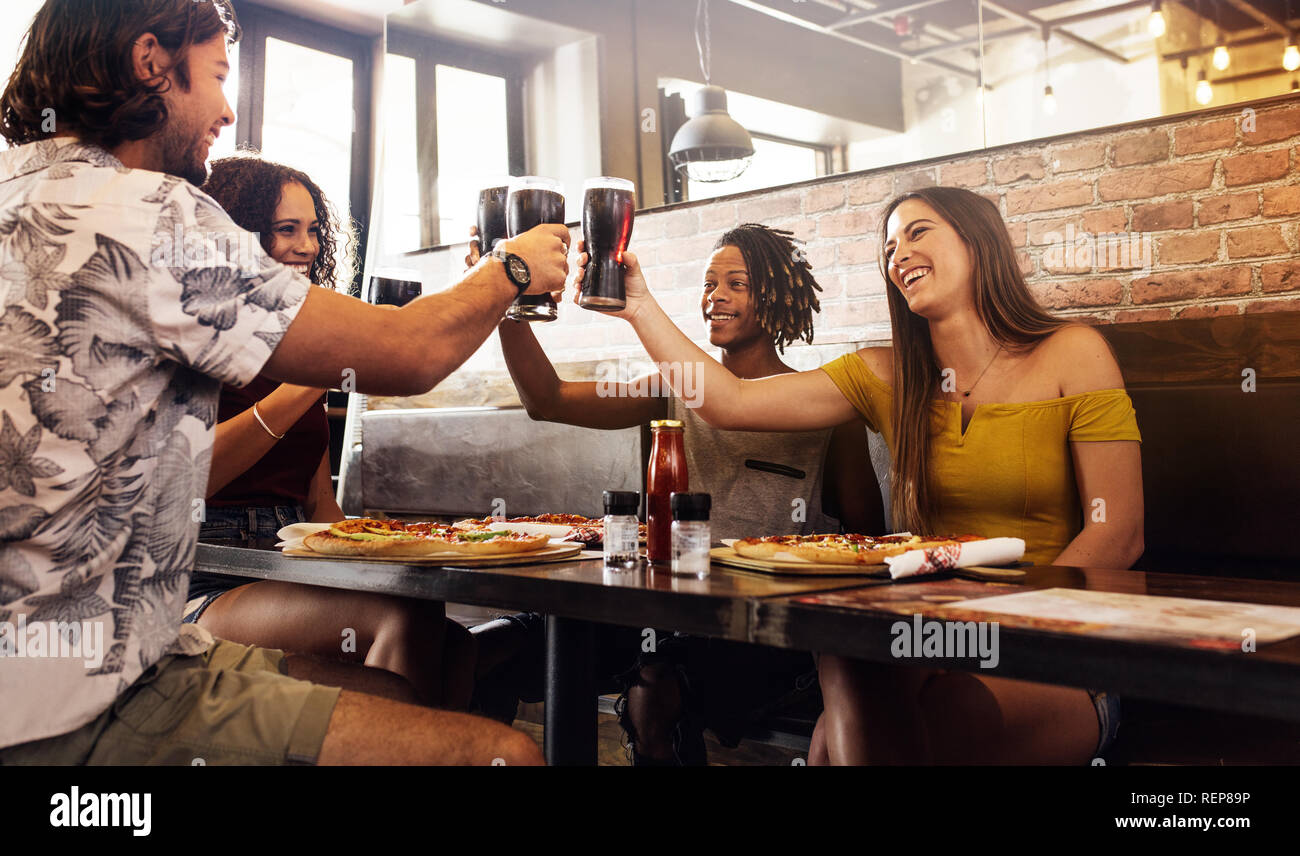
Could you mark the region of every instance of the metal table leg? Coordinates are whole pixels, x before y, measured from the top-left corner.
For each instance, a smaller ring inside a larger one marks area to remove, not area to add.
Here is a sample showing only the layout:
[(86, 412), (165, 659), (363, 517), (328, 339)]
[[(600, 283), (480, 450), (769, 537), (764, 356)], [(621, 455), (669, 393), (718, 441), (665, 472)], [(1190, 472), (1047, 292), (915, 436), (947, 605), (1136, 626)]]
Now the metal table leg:
[(597, 721), (598, 701), (596, 696), (595, 677), (594, 625), (587, 621), (546, 616), (546, 677), (544, 751), (547, 763), (553, 766), (595, 766), (597, 762)]

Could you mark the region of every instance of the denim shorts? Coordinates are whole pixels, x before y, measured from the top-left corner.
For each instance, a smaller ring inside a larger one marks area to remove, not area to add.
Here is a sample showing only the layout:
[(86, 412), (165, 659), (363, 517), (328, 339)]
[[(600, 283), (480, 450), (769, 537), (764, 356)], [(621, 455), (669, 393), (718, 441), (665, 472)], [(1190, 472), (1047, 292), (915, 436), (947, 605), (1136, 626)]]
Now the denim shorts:
[[(283, 506), (249, 506), (209, 507), (200, 529), (200, 540), (206, 541), (239, 542), (276, 537), (276, 533), (285, 526), (306, 521), (305, 511), (298, 505)], [(250, 582), (247, 578), (197, 572), (192, 574), (182, 622), (195, 623), (209, 605), (226, 592)]]
[(1120, 698), (1117, 694), (1094, 690), (1088, 690), (1089, 694), (1093, 702), (1098, 718), (1100, 730), (1100, 736), (1095, 756), (1100, 758), (1115, 740), (1121, 720), (1121, 709)]

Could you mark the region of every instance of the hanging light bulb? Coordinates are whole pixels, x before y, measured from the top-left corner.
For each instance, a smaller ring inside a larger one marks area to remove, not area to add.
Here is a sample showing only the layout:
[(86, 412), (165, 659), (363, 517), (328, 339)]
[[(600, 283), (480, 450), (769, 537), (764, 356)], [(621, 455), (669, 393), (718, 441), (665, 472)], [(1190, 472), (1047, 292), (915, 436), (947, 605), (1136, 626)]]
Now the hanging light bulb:
[(1230, 64), (1230, 57), (1226, 46), (1221, 44), (1216, 46), (1213, 53), (1212, 61), (1213, 67), (1220, 71), (1226, 70)]
[(1300, 68), (1300, 48), (1297, 47), (1294, 36), (1288, 38), (1288, 42), (1283, 55), (1283, 68), (1288, 71), (1294, 71)]
[(1213, 97), (1212, 87), (1207, 78), (1206, 72), (1203, 68), (1199, 73), (1195, 90), (1195, 97), (1197, 102), (1202, 105), (1206, 105), (1210, 103)]
[(1166, 22), (1162, 10), (1162, 4), (1157, 0), (1153, 5), (1151, 14), (1148, 20), (1148, 32), (1153, 38), (1158, 38), (1164, 35), (1166, 31)]
[(1054, 116), (1057, 111), (1057, 105), (1052, 86), (1048, 85), (1044, 89), (1043, 108), (1044, 113), (1049, 116)]
[(1042, 35), (1044, 54), (1045, 85), (1042, 109), (1047, 116), (1055, 116), (1057, 109), (1057, 105), (1050, 79), (1050, 29), (1044, 27)]
[(696, 21), (696, 39), (705, 86), (693, 94), (692, 118), (678, 129), (670, 144), (669, 159), (675, 169), (684, 172), (693, 182), (725, 182), (739, 177), (749, 166), (755, 153), (750, 133), (728, 114), (726, 90), (710, 83), (711, 53), (708, 0), (698, 0)]

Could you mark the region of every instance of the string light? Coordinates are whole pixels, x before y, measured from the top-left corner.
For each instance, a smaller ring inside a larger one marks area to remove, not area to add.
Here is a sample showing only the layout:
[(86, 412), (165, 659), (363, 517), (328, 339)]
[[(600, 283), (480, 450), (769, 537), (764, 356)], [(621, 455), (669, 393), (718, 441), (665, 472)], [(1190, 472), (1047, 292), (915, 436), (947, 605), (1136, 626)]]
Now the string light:
[(1166, 31), (1166, 22), (1162, 10), (1162, 4), (1157, 0), (1152, 7), (1152, 11), (1148, 21), (1148, 32), (1153, 38), (1158, 38), (1164, 35)]
[(1220, 21), (1220, 12), (1221, 4), (1216, 2), (1214, 6), (1215, 12), (1215, 26), (1219, 41), (1213, 52), (1212, 61), (1213, 67), (1220, 71), (1226, 70), (1230, 64), (1230, 57), (1226, 46), (1223, 42), (1223, 32)]
[(1197, 102), (1202, 105), (1208, 105), (1211, 101), (1213, 97), (1213, 93), (1211, 85), (1207, 78), (1206, 70), (1202, 69), (1198, 74), (1198, 78), (1195, 91), (1195, 97)]
[(1044, 55), (1044, 62), (1046, 82), (1043, 100), (1043, 113), (1048, 116), (1054, 116), (1057, 111), (1057, 105), (1050, 79), (1050, 60), (1049, 51), (1050, 29), (1044, 28), (1043, 33)]

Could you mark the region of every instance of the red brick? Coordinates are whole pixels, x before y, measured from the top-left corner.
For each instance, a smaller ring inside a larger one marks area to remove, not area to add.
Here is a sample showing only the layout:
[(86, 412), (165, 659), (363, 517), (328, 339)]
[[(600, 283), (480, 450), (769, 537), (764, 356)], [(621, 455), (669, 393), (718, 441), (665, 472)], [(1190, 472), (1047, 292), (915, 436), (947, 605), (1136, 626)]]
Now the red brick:
[(1237, 186), (1280, 178), (1288, 173), (1290, 151), (1283, 149), (1248, 154), (1222, 159), (1226, 186)]
[(1007, 224), (1007, 230), (1013, 246), (1020, 247), (1024, 247), (1027, 242), (1028, 223), (1023, 222)]
[(1160, 264), (1166, 265), (1204, 262), (1217, 259), (1220, 245), (1220, 234), (1216, 231), (1209, 231), (1170, 236), (1159, 240), (1159, 254)]
[[(701, 231), (708, 232), (731, 229), (739, 225), (736, 203), (711, 203), (699, 209)], [(634, 234), (641, 224), (637, 223), (634, 228)]]
[(863, 209), (841, 213), (824, 215), (817, 220), (817, 234), (822, 237), (865, 236), (870, 235), (878, 228), (880, 212), (876, 209)]
[(1280, 109), (1271, 110), (1257, 114), (1255, 118), (1255, 131), (1243, 133), (1243, 140), (1249, 145), (1260, 145), (1279, 141), (1300, 135), (1300, 107), (1293, 105)]
[(844, 281), (844, 290), (847, 297), (856, 298), (884, 295), (886, 291), (885, 282), (878, 271), (869, 270), (846, 274)]
[(818, 294), (819, 301), (823, 302), (836, 299), (844, 293), (844, 276), (840, 274), (823, 274), (814, 276), (821, 290)]
[(1300, 289), (1300, 262), (1294, 261), (1284, 261), (1263, 264), (1260, 269), (1262, 289), (1265, 292), (1280, 292)]
[(1107, 145), (1105, 141), (1095, 141), (1066, 147), (1050, 149), (1049, 155), (1054, 171), (1058, 173), (1094, 168), (1104, 165)]
[(1028, 221), (1028, 240), (1031, 245), (1040, 245), (1058, 243), (1069, 238), (1068, 230), (1072, 225), (1076, 235), (1082, 231), (1076, 222), (1078, 218), (1073, 216), (1061, 218), (1039, 219)]
[(879, 252), (877, 242), (874, 238), (867, 238), (859, 240), (839, 242), (836, 251), (836, 263), (841, 266), (852, 266), (866, 264), (878, 264), (879, 258)]
[(974, 160), (942, 165), (940, 169), (940, 181), (943, 186), (977, 187), (985, 185), (988, 181), (988, 159)]
[(1183, 319), (1214, 317), (1240, 314), (1240, 309), (1236, 304), (1228, 303), (1204, 303), (1190, 306), (1176, 311), (1176, 318)]
[(1134, 231), (1160, 231), (1191, 228), (1193, 221), (1193, 203), (1189, 200), (1176, 201), (1135, 206), (1133, 214), (1132, 227)]
[(1257, 192), (1250, 191), (1243, 193), (1206, 197), (1199, 200), (1198, 223), (1203, 226), (1255, 216), (1259, 209)]
[(1284, 216), (1300, 214), (1300, 185), (1287, 185), (1278, 187), (1266, 188), (1263, 192), (1263, 200), (1262, 211), (1265, 216)]
[(1033, 257), (1028, 252), (1018, 251), (1016, 257), (1022, 274), (1028, 277), (1033, 276), (1035, 271), (1035, 266)]
[(1220, 120), (1201, 122), (1175, 129), (1174, 134), (1174, 155), (1185, 155), (1230, 148), (1236, 143), (1236, 119), (1226, 118)]
[(1070, 239), (1071, 232), (1065, 232), (1059, 242), (1054, 242), (1043, 250), (1040, 259), (1044, 273), (1054, 275), (1091, 273), (1094, 261), (1094, 255), (1085, 244), (1078, 244), (1078, 238)]
[(1247, 303), (1244, 310), (1248, 314), (1258, 314), (1274, 312), (1291, 312), (1300, 311), (1300, 296), (1290, 298), (1281, 298), (1258, 300)]
[(1045, 174), (1040, 155), (1034, 155), (995, 159), (993, 163), (993, 170), (994, 180), (999, 184), (1007, 184), (1025, 179), (1037, 180), (1043, 178)]
[(1153, 321), (1162, 321), (1171, 320), (1172, 310), (1167, 308), (1147, 309), (1121, 310), (1115, 313), (1113, 323), (1137, 323)]
[(820, 242), (804, 248), (809, 265), (815, 270), (823, 270), (834, 264), (837, 248), (834, 243), (826, 242)]
[(1288, 248), (1280, 226), (1261, 226), (1227, 231), (1227, 250), (1229, 259), (1274, 255), (1287, 252)]
[(711, 253), (715, 238), (708, 236), (697, 236), (667, 241), (657, 248), (657, 264), (663, 265), (690, 262), (699, 263), (708, 258)]
[(677, 238), (699, 234), (700, 230), (699, 212), (697, 208), (670, 212), (665, 216), (664, 235), (668, 238)]
[(1245, 265), (1193, 269), (1155, 274), (1150, 274), (1131, 280), (1131, 295), (1133, 304), (1147, 304), (1161, 302), (1244, 294), (1249, 292), (1251, 285), (1251, 268)]
[(1127, 230), (1127, 214), (1123, 208), (1110, 208), (1093, 210), (1085, 212), (1082, 217), (1082, 225), (1085, 230), (1095, 234), (1123, 232)]
[(1213, 159), (1155, 167), (1146, 167), (1110, 172), (1101, 176), (1098, 180), (1099, 196), (1104, 201), (1149, 198), (1192, 190), (1208, 188), (1213, 180), (1214, 164)]
[(895, 194), (902, 194), (919, 188), (935, 186), (937, 183), (934, 169), (923, 169), (897, 175), (895, 179)]
[(849, 204), (854, 205), (868, 204), (883, 201), (890, 197), (893, 191), (893, 184), (892, 175), (880, 175), (860, 179), (850, 182), (847, 187), (848, 198)]
[(882, 297), (873, 299), (856, 299), (823, 307), (819, 326), (833, 328), (858, 327), (871, 324), (889, 323), (889, 312), (887, 300)]
[(737, 204), (740, 221), (764, 223), (778, 217), (798, 215), (801, 210), (801, 194), (793, 193), (785, 193), (780, 195), (764, 196), (741, 200)]
[(808, 213), (829, 210), (843, 206), (845, 199), (845, 188), (840, 182), (810, 188), (805, 192), (803, 200), (803, 212)]
[(1093, 201), (1093, 190), (1091, 181), (1079, 179), (1069, 179), (1048, 183), (1042, 183), (1022, 188), (1011, 189), (1006, 192), (1007, 215), (1014, 215), (1087, 205)]
[(1120, 303), (1123, 293), (1123, 284), (1117, 279), (1080, 279), (1065, 281), (1031, 282), (1028, 287), (1041, 304), (1052, 309), (1083, 307), (1114, 306)]
[(1167, 129), (1158, 129), (1142, 133), (1130, 135), (1119, 138), (1114, 143), (1113, 164), (1117, 167), (1156, 162), (1169, 159), (1169, 133)]

